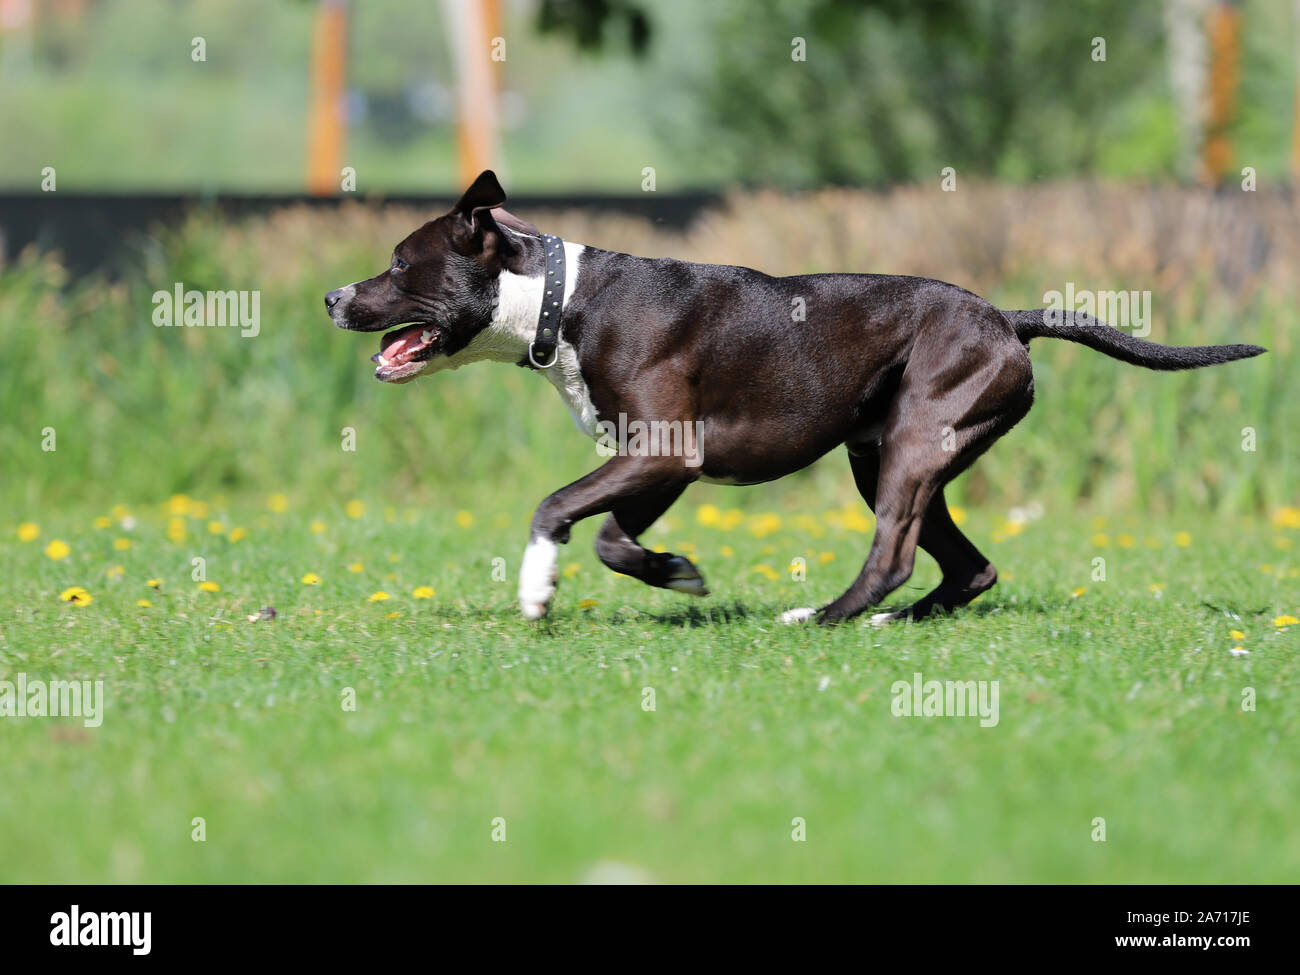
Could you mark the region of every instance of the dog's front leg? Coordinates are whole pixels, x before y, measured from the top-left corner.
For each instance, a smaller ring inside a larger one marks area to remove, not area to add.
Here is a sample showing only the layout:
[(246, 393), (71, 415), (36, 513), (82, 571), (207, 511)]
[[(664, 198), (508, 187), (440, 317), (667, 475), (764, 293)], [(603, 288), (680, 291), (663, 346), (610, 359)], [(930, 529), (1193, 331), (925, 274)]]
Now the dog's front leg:
[(546, 613), (555, 591), (558, 573), (558, 546), (568, 541), (572, 525), (584, 518), (612, 510), (622, 499), (651, 492), (679, 492), (697, 472), (683, 464), (680, 457), (615, 456), (597, 470), (552, 494), (538, 507), (531, 524), (530, 539), (522, 560), (518, 593), (521, 611), (528, 620), (537, 620)]

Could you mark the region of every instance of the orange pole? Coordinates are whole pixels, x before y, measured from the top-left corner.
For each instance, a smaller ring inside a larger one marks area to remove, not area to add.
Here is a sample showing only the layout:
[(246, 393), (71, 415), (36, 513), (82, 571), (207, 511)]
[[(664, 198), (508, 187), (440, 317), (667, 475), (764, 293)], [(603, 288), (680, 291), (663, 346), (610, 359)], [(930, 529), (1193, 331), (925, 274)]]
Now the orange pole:
[(1202, 177), (1205, 182), (1218, 183), (1227, 172), (1232, 160), (1232, 149), (1229, 138), (1228, 129), (1235, 117), (1237, 92), (1240, 74), (1240, 11), (1236, 4), (1227, 0), (1219, 0), (1209, 14), (1210, 67), (1208, 93), (1207, 127), (1202, 160)]
[(345, 138), (344, 91), (346, 72), (346, 36), (347, 0), (319, 0), (313, 31), (313, 48), (311, 66), (311, 84), (306, 169), (306, 189), (312, 195), (332, 195), (339, 191)]
[(500, 64), (492, 59), (492, 39), (500, 35), (500, 12), (497, 0), (443, 0), (457, 82), (457, 143), (460, 186), (468, 186), (483, 169), (498, 168), (500, 152), (498, 125), (498, 79)]

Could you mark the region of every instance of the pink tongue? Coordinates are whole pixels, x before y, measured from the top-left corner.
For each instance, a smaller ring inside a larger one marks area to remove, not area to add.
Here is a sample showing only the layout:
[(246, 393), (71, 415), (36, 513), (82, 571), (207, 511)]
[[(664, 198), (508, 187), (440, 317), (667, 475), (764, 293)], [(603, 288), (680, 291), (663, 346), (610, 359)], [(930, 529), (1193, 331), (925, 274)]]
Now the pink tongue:
[(416, 325), (400, 331), (393, 340), (383, 347), (382, 353), (385, 358), (392, 360), (413, 351), (424, 343), (421, 335), (429, 328), (422, 325)]

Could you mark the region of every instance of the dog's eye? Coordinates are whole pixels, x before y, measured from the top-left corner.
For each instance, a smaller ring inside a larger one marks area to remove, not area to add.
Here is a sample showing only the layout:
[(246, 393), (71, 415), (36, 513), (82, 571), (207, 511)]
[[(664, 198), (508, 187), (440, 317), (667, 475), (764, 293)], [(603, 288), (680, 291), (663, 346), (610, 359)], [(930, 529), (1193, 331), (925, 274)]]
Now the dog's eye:
[(391, 269), (394, 273), (399, 273), (405, 270), (408, 266), (407, 262), (404, 261), (399, 258), (394, 258), (394, 259)]

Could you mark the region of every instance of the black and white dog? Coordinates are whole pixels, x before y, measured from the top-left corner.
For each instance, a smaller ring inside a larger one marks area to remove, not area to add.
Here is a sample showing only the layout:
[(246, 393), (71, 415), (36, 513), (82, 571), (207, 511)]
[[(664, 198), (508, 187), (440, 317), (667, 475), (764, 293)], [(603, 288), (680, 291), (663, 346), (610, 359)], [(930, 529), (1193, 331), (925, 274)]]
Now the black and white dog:
[(875, 605), (910, 577), (918, 544), (936, 559), (944, 574), (938, 587), (909, 608), (872, 619), (918, 618), (963, 605), (996, 583), (995, 568), (949, 519), (943, 488), (1027, 413), (1034, 395), (1028, 340), (1042, 335), (1077, 342), (1131, 364), (1162, 370), (1195, 368), (1258, 355), (1265, 350), (1249, 345), (1173, 348), (1141, 340), (1082, 314), (999, 310), (967, 290), (937, 281), (903, 276), (837, 273), (774, 278), (751, 269), (642, 258), (558, 240), (500, 209), (506, 197), (493, 172), (483, 172), (449, 213), (422, 226), (395, 247), (390, 266), (377, 276), (328, 293), (324, 301), (335, 325), (367, 332), (394, 329), (381, 340), (376, 379), (398, 383), (486, 358), (541, 370), (557, 389), (581, 430), (596, 438), (637, 423), (700, 431), (693, 450), (620, 449), (596, 470), (546, 498), (535, 513), (519, 576), (520, 609), (529, 620), (545, 615), (556, 589), (558, 545), (566, 542), (575, 521), (608, 512), (596, 544), (605, 565), (652, 585), (696, 595), (708, 594), (699, 571), (684, 557), (647, 551), (636, 540), (695, 480), (748, 485), (789, 475), (844, 443), (857, 487), (877, 517), (876, 533), (862, 571), (844, 594), (820, 609), (790, 610), (782, 621), (840, 622)]

